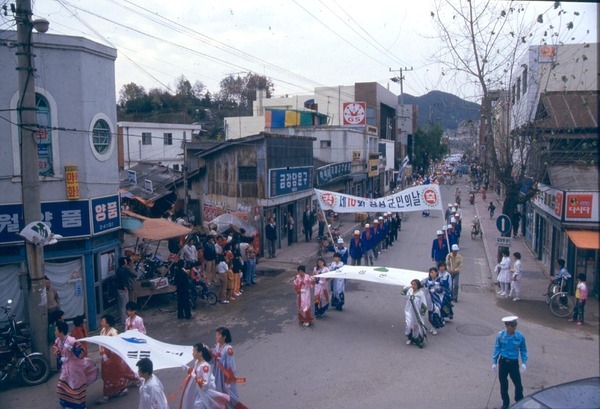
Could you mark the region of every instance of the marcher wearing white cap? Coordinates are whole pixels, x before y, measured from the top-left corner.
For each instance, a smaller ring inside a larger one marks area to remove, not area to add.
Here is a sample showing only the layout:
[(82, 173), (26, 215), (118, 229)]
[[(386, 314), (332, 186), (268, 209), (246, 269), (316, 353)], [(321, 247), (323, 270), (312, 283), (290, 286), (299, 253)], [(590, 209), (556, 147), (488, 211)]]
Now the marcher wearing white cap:
[(458, 301), (459, 281), (460, 273), (463, 267), (463, 257), (458, 252), (460, 247), (456, 244), (453, 244), (451, 248), (451, 252), (447, 255), (446, 260), (446, 266), (452, 277), (452, 301), (456, 302)]
[(361, 260), (363, 255), (363, 251), (360, 236), (360, 230), (355, 230), (349, 244), (349, 253), (351, 260), (351, 264), (354, 266), (361, 266)]
[(382, 227), (383, 223), (383, 217), (380, 216), (379, 218), (374, 220), (374, 225), (372, 231), (374, 238), (374, 245), (373, 250), (374, 256), (374, 260), (377, 261), (378, 257), (381, 252), (381, 242), (383, 238), (383, 231)]
[(441, 261), (445, 261), (447, 255), (449, 251), (448, 244), (444, 236), (444, 233), (441, 229), (436, 232), (437, 237), (433, 240), (432, 244), (431, 255), (432, 261), (438, 262)]
[(345, 247), (343, 238), (339, 237), (337, 241), (337, 246), (334, 250), (335, 253), (339, 253), (340, 254), (341, 260), (344, 265), (347, 264), (348, 260), (349, 253), (348, 248)]
[[(515, 391), (514, 398), (517, 402), (523, 398), (523, 389), (521, 380), (521, 376), (525, 371), (528, 358), (525, 338), (521, 332), (516, 330), (518, 317), (516, 316), (508, 316), (501, 319), (505, 325), (505, 329), (499, 332), (496, 337), (492, 360), (492, 368), (495, 372), (498, 368), (498, 376), (500, 384), (500, 392), (503, 403), (501, 408), (506, 409), (510, 406), (510, 400), (508, 392), (508, 375), (514, 383)], [(521, 359), (521, 366), (519, 372), (519, 354)]]
[(364, 265), (369, 265), (373, 266), (375, 238), (371, 229), (370, 224), (366, 223), (364, 227), (364, 230), (361, 235), (361, 244), (364, 260)]

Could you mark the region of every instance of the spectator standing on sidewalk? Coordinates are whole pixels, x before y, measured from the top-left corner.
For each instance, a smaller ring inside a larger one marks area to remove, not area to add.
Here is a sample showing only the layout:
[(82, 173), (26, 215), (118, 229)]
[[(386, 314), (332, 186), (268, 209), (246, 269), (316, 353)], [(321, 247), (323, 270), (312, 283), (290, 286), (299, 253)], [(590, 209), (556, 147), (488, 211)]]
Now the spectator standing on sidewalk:
[(132, 285), (132, 280), (135, 280), (137, 277), (131, 265), (131, 261), (130, 257), (120, 257), (118, 261), (119, 265), (116, 271), (116, 285), (118, 297), (118, 302), (120, 321), (124, 326), (127, 317), (126, 310), (126, 306), (130, 299), (129, 295), (131, 290), (133, 290)]
[(293, 216), (290, 211), (287, 217), (288, 223), (287, 221), (288, 239), (288, 246), (290, 246), (294, 243), (295, 229), (295, 221)]
[(584, 317), (584, 310), (588, 294), (588, 290), (586, 280), (586, 274), (580, 273), (577, 277), (578, 279), (575, 296), (576, 298), (576, 302), (572, 317), (572, 318), (567, 321), (574, 322), (576, 321), (578, 326), (583, 325)]
[(217, 255), (215, 245), (215, 238), (217, 234), (215, 231), (211, 231), (207, 239), (203, 245), (204, 261), (204, 266), (205, 278), (208, 284), (215, 282), (216, 266), (216, 259)]
[(511, 222), (513, 230), (513, 238), (516, 238), (518, 234), (520, 222), (522, 217), (522, 215), (516, 207), (511, 218)]
[(309, 205), (306, 205), (305, 210), (303, 214), (303, 227), (304, 231), (305, 241), (308, 242), (313, 239), (312, 238), (312, 227), (314, 223), (315, 217), (315, 216), (311, 209)]
[(510, 291), (511, 278), (510, 265), (511, 263), (508, 249), (503, 249), (501, 253), (502, 257), (501, 261), (498, 265), (499, 270), (497, 279), (500, 284), (500, 290), (497, 294), (501, 296), (509, 297)]
[(325, 217), (322, 210), (316, 213), (316, 216), (318, 224), (318, 237), (323, 237), (324, 235), (325, 228), (326, 224)]
[(518, 252), (513, 253), (514, 261), (512, 269), (510, 270), (512, 274), (511, 281), (511, 287), (509, 297), (514, 296), (513, 301), (520, 301), (520, 282), (522, 277), (522, 273), (521, 254)]
[(275, 221), (273, 217), (269, 217), (269, 222), (265, 228), (265, 236), (267, 240), (268, 258), (274, 258), (276, 253), (276, 247), (277, 233)]

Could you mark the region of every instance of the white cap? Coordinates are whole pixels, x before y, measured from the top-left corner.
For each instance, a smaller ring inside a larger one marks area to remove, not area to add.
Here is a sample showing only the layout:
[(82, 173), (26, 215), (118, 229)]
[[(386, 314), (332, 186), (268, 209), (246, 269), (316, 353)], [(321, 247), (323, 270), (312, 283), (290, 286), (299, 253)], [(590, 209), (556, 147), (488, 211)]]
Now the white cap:
[(454, 207), (458, 207), (459, 206), (458, 203), (455, 202), (453, 205)]
[(436, 235), (443, 235), (443, 234), (442, 230), (438, 230), (436, 233)]
[(378, 217), (379, 220), (383, 220), (383, 217), (381, 216)]
[(451, 248), (451, 251), (459, 251), (459, 246), (457, 244), (453, 244)]
[(448, 203), (448, 207), (452, 207), (453, 206), (452, 203)]
[(360, 231), (359, 230), (355, 230), (354, 233), (354, 235), (359, 235), (360, 233)]
[(456, 212), (456, 208), (454, 207), (452, 207), (451, 212), (454, 213)]
[(338, 238), (337, 243), (340, 244), (344, 244), (344, 242), (343, 238)]
[(518, 320), (518, 316), (507, 316), (502, 318), (502, 321), (506, 323), (512, 322), (516, 322)]
[(455, 213), (454, 217), (455, 216), (456, 217), (460, 217), (460, 213)]
[(442, 226), (442, 230), (444, 230), (444, 231), (448, 229), (448, 227), (449, 226), (446, 225)]
[(375, 223), (377, 223), (378, 225), (379, 221), (379, 220), (375, 219), (374, 222)]
[(370, 227), (370, 223), (369, 225), (368, 223), (364, 225), (365, 228), (369, 228)]

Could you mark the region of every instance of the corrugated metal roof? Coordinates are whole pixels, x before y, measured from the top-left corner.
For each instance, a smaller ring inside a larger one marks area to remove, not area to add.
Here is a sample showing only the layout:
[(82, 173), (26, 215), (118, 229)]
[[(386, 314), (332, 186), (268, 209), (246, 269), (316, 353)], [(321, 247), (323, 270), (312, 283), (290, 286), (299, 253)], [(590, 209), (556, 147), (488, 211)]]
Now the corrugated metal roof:
[[(175, 191), (175, 184), (182, 179), (182, 173), (174, 170), (162, 165), (145, 162), (140, 162), (139, 164), (127, 170), (121, 171), (119, 176), (120, 180), (120, 189), (124, 189), (132, 195), (138, 197), (151, 201), (155, 201)], [(132, 170), (136, 172), (137, 184), (135, 185), (130, 184), (128, 170)], [(151, 192), (143, 187), (146, 179), (152, 181), (153, 192)]]
[(548, 167), (548, 173), (552, 188), (573, 191), (598, 191), (599, 182), (598, 167), (593, 166), (560, 165)]
[(569, 92), (548, 92), (541, 95), (539, 108), (536, 117), (535, 125), (537, 128), (554, 129), (570, 129), (568, 130), (598, 128), (598, 91), (571, 91)]

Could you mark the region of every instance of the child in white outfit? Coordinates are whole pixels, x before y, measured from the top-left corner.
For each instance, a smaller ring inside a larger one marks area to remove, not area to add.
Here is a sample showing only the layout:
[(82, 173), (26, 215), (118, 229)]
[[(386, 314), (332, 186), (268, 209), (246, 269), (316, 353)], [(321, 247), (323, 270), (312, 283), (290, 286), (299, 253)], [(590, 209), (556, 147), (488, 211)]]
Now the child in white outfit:
[(512, 275), (511, 276), (511, 288), (510, 292), (509, 297), (513, 297), (514, 296), (513, 301), (519, 301), (520, 291), (520, 284), (522, 271), (521, 258), (521, 254), (518, 252), (514, 252), (513, 256), (515, 260), (513, 266), (511, 270)]

